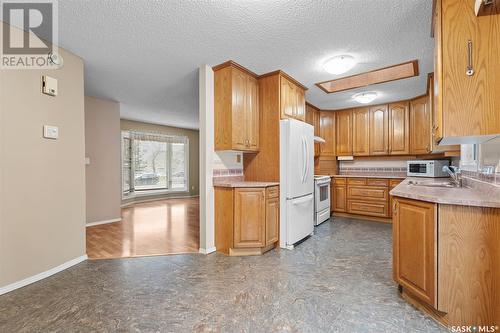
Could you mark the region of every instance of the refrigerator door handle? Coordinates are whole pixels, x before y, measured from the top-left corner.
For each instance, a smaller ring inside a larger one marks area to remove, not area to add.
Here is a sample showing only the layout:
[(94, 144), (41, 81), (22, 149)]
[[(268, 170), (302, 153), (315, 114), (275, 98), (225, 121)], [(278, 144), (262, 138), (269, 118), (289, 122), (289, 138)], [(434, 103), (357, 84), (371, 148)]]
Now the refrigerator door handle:
[(309, 195), (310, 196), (307, 196), (298, 200), (296, 200), (292, 201), (292, 204), (295, 205), (301, 205), (307, 203), (308, 203), (313, 200), (313, 197)]
[(301, 182), (304, 183), (306, 178), (306, 146), (304, 137), (302, 135), (301, 139), (302, 149), (302, 171)]
[(304, 142), (306, 150), (305, 160), (306, 162), (306, 168), (305, 176), (304, 178), (306, 182), (309, 172), (309, 167), (310, 169), (309, 162), (309, 148), (307, 144), (307, 140), (304, 140)]

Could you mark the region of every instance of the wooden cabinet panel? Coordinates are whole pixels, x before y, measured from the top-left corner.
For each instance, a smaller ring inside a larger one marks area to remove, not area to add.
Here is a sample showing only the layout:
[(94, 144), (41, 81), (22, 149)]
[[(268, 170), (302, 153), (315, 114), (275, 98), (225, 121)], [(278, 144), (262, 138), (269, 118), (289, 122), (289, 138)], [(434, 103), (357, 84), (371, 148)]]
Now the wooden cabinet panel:
[(274, 243), (278, 241), (279, 229), (279, 197), (273, 197), (266, 200), (266, 213), (265, 230), (266, 228), (265, 235), (265, 242), (266, 246)]
[(366, 178), (348, 178), (347, 181), (348, 185), (366, 185)]
[(398, 185), (404, 180), (402, 179), (390, 179), (389, 185), (390, 187), (390, 189), (392, 189)]
[(388, 155), (389, 151), (388, 134), (388, 128), (389, 124), (388, 117), (388, 107), (389, 106), (385, 105), (370, 107), (370, 155)]
[[(310, 124), (314, 126), (314, 135), (316, 136), (320, 136), (320, 111), (314, 107), (309, 104), (306, 104), (306, 117), (305, 121)], [(320, 143), (315, 142), (314, 147), (314, 156), (316, 157), (320, 155)]]
[(214, 114), (214, 124), (215, 130), (214, 136), (215, 150), (227, 150), (258, 151), (260, 134), (259, 129), (259, 122), (258, 83), (256, 78), (238, 67), (230, 64), (219, 68), (214, 72), (215, 93)]
[(389, 186), (389, 180), (387, 179), (373, 178), (369, 178), (366, 180), (366, 184), (370, 186), (385, 186), (385, 187)]
[(353, 110), (352, 115), (352, 151), (354, 156), (367, 156), (370, 154), (369, 147), (369, 136), (370, 130), (369, 121), (370, 117), (369, 108), (358, 108)]
[(343, 110), (341, 111), (336, 111), (336, 156), (352, 156), (352, 110)]
[(246, 108), (245, 112), (246, 130), (246, 135), (247, 139), (246, 144), (246, 149), (257, 150), (259, 149), (259, 117), (258, 94), (258, 81), (253, 77), (247, 75), (246, 90)]
[(320, 111), (320, 131), (321, 137), (326, 141), (321, 144), (320, 153), (321, 156), (335, 156), (335, 146), (336, 148), (335, 139), (335, 113), (327, 111)]
[(431, 306), (436, 307), (437, 263), (437, 250), (436, 246), (437, 234), (437, 227), (436, 204), (406, 199), (396, 198), (393, 214), (393, 256), (396, 281), (413, 295)]
[[(437, 36), (436, 40), (438, 56), (436, 70), (439, 82), (438, 88), (436, 92), (439, 99), (438, 109), (443, 112), (443, 137), (487, 135), (500, 133), (500, 64), (500, 6), (496, 4), (488, 6), (491, 15), (476, 17), (474, 11), (474, 1), (438, 0), (436, 6), (440, 15), (436, 23)], [(473, 75), (466, 74), (469, 65), (468, 48), (469, 44), (471, 49)]]
[(388, 199), (388, 188), (384, 187), (366, 186), (349, 186), (347, 195), (348, 199), (357, 199), (363, 201), (369, 200), (384, 201), (386, 202)]
[(331, 197), (332, 203), (332, 210), (336, 212), (346, 212), (347, 210), (347, 187), (345, 186), (341, 186), (336, 185), (332, 186), (332, 193)]
[(407, 155), (410, 151), (410, 127), (409, 102), (401, 102), (397, 103), (389, 104), (389, 153), (392, 155)]
[(295, 114), (294, 106), (295, 92), (295, 85), (285, 78), (281, 76), (280, 79), (280, 89), (281, 119), (293, 118)]
[(279, 187), (277, 186), (273, 186), (275, 187), (271, 187), (267, 188), (266, 193), (266, 197), (269, 198), (274, 198), (279, 196)]
[(346, 178), (336, 177), (332, 177), (332, 184), (339, 185), (346, 185), (347, 183), (347, 182)]
[(431, 115), (429, 107), (429, 100), (428, 96), (423, 96), (410, 101), (410, 122), (411, 126), (410, 133), (410, 148), (411, 154), (427, 154), (431, 152)]
[(295, 118), (302, 121), (305, 121), (306, 114), (305, 105), (305, 94), (304, 90), (298, 87), (295, 87)]
[(347, 212), (354, 214), (365, 215), (369, 216), (382, 217), (387, 217), (388, 211), (387, 202), (380, 202), (376, 201), (370, 202), (366, 201), (362, 201), (347, 199)]
[(262, 222), (265, 221), (265, 189), (243, 188), (234, 189), (234, 248), (257, 247), (265, 246), (265, 223)]

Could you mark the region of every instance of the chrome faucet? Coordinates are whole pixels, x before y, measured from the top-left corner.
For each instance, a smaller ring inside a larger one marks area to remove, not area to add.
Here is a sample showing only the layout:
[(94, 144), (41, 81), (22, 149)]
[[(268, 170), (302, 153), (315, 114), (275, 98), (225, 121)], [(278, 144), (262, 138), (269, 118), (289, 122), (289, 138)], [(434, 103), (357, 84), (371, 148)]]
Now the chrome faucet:
[(456, 187), (462, 187), (462, 182), (461, 173), (459, 168), (454, 166), (443, 166), (442, 169), (442, 171), (448, 173), (448, 174), (452, 180), (452, 181)]

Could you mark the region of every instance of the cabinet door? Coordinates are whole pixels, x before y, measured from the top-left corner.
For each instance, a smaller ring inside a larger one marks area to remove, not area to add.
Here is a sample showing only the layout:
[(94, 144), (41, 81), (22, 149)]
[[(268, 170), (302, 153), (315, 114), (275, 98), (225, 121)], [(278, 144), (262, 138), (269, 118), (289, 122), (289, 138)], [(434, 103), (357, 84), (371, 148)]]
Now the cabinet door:
[[(313, 124), (314, 122), (314, 135), (320, 137), (320, 112), (319, 110), (315, 110), (314, 113)], [(316, 142), (314, 146), (314, 156), (316, 157), (320, 155), (320, 147), (321, 149), (320, 143), (318, 143)]]
[(258, 83), (256, 79), (248, 75), (247, 77), (246, 90), (246, 127), (247, 138), (246, 145), (248, 150), (257, 151), (259, 148), (259, 116), (258, 93)]
[(305, 93), (303, 89), (296, 86), (295, 89), (295, 94), (296, 98), (295, 101), (296, 107), (296, 111), (295, 118), (302, 121), (305, 121)]
[(353, 156), (369, 156), (369, 135), (370, 131), (369, 120), (369, 108), (359, 108), (353, 110), (352, 122), (353, 134), (352, 133), (353, 141)]
[(295, 109), (296, 103), (294, 102), (296, 98), (295, 94), (294, 85), (289, 81), (285, 78), (281, 76), (280, 79), (280, 95), (281, 115), (281, 119), (294, 118), (296, 111)]
[(429, 108), (429, 97), (424, 96), (410, 101), (410, 122), (411, 126), (410, 131), (410, 146), (411, 154), (427, 154), (431, 152), (430, 148), (431, 146), (431, 116)]
[(266, 200), (266, 227), (265, 240), (266, 246), (274, 243), (278, 241), (279, 227), (279, 197), (275, 197)]
[(383, 105), (381, 106), (375, 106), (370, 108), (370, 155), (388, 155), (389, 151), (388, 142), (388, 105)]
[(352, 110), (344, 110), (342, 111), (336, 111), (336, 156), (352, 156)]
[(324, 111), (326, 112), (320, 111), (320, 131), (321, 137), (326, 141), (321, 144), (320, 148), (321, 152), (320, 151), (320, 156), (335, 156), (335, 113), (330, 111)]
[(414, 295), (428, 304), (434, 307), (436, 306), (437, 264), (437, 248), (436, 244), (437, 240), (437, 225), (436, 204), (406, 199), (395, 198), (393, 210), (393, 243), (394, 276), (397, 282)]
[(389, 153), (392, 155), (408, 155), (410, 152), (410, 139), (409, 128), (410, 124), (409, 113), (409, 102), (400, 102), (398, 103), (394, 103), (389, 105)]
[(346, 212), (347, 210), (347, 187), (345, 186), (333, 186), (333, 192), (332, 196), (333, 206), (333, 211), (336, 212)]
[(245, 188), (239, 188), (234, 190), (234, 248), (259, 247), (265, 246), (265, 189)]
[(247, 75), (241, 71), (233, 68), (232, 71), (232, 116), (232, 145), (233, 149), (239, 149), (243, 150), (247, 149), (247, 135), (246, 124), (247, 120), (246, 109), (247, 109), (246, 102), (246, 98)]
[[(500, 6), (498, 2), (486, 7), (490, 15), (476, 17), (474, 10), (475, 1), (441, 0), (441, 4), (440, 35), (441, 42), (440, 46), (442, 67), (439, 74), (440, 88), (437, 94), (442, 95), (443, 129), (443, 137), (487, 135), (500, 133), (500, 22)], [(469, 44), (471, 52), (471, 66), (474, 71), (473, 75), (467, 75), (467, 69), (469, 65), (469, 58), (468, 54)]]

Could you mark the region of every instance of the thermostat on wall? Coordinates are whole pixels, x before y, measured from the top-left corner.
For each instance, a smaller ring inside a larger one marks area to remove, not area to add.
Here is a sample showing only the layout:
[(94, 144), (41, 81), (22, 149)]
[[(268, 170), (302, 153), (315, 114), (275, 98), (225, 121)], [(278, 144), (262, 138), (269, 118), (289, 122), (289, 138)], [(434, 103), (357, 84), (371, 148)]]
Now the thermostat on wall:
[(46, 94), (50, 96), (57, 96), (58, 84), (57, 79), (47, 76), (42, 76), (42, 93)]

